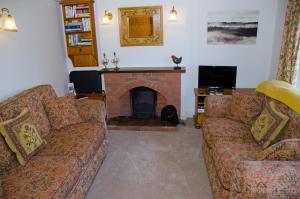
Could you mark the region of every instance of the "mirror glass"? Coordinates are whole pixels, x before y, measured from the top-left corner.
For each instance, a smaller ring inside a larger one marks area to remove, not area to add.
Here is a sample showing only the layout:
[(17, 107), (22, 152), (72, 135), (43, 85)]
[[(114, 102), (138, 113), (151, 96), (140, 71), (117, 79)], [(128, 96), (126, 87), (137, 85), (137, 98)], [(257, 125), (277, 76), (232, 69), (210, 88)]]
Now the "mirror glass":
[(151, 37), (155, 34), (154, 33), (153, 16), (132, 16), (128, 17), (128, 28), (129, 38), (142, 38)]

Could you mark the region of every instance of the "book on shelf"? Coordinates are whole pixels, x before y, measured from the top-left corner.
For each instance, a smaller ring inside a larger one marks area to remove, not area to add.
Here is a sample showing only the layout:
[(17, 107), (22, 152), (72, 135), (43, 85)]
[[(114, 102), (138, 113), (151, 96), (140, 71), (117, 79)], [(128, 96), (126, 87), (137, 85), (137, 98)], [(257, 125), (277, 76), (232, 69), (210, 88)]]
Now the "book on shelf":
[(92, 42), (79, 42), (75, 45), (83, 46), (87, 46), (92, 45)]
[(66, 32), (86, 31), (90, 31), (91, 29), (91, 27), (90, 18), (81, 18), (83, 19), (73, 20), (67, 21), (65, 24), (65, 28)]
[(90, 18), (82, 18), (83, 30), (86, 31), (90, 31), (91, 29)]
[(65, 14), (66, 18), (83, 17), (88, 17), (90, 16), (89, 9), (89, 4), (79, 4), (77, 5), (65, 6)]
[(88, 46), (92, 45), (92, 40), (93, 42), (92, 38), (86, 37), (84, 37), (79, 34), (70, 34), (72, 35), (68, 35), (68, 46)]
[(83, 4), (77, 4), (77, 7), (75, 8), (80, 9), (89, 9), (89, 4), (85, 3), (81, 3)]

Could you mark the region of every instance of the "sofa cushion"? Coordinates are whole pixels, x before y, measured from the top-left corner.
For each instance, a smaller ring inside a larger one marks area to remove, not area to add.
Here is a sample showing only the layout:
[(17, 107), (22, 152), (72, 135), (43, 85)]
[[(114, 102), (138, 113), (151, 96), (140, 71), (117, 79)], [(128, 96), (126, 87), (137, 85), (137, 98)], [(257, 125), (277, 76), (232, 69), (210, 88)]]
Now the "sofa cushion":
[(203, 128), (203, 135), (204, 139), (210, 148), (212, 148), (213, 147), (215, 143), (220, 143), (230, 141), (230, 142), (243, 143), (249, 142), (250, 143), (254, 142), (253, 138), (250, 131), (249, 127), (242, 123), (237, 121), (226, 118), (206, 118), (205, 121)]
[(3, 179), (2, 186), (4, 198), (41, 198), (45, 199), (56, 198), (65, 198), (68, 193), (69, 193), (76, 182), (80, 174), (81, 168), (78, 161), (76, 158), (68, 157), (58, 157), (60, 156), (52, 157), (35, 157), (30, 160), (26, 166), (17, 169)]
[(4, 138), (0, 133), (0, 180), (2, 175), (3, 176), (7, 174), (11, 169), (19, 165), (19, 164), (14, 153), (12, 152), (6, 143)]
[(76, 157), (80, 161), (81, 165), (85, 165), (88, 161), (93, 155), (94, 153), (100, 146), (103, 142), (104, 138), (104, 134), (105, 129), (101, 125), (101, 123), (81, 123), (79, 124), (75, 124), (59, 130), (50, 135), (47, 139), (48, 144), (36, 155), (41, 156), (65, 156), (69, 157), (72, 156)]
[(252, 126), (251, 131), (252, 134), (255, 140), (264, 148), (266, 148), (280, 140), (282, 136), (282, 131), (289, 119), (289, 118), (278, 110), (274, 103), (274, 102), (271, 101), (265, 108), (258, 118), (256, 120)]
[(38, 152), (46, 143), (41, 136), (39, 132), (38, 128), (32, 119), (30, 113), (26, 107), (19, 116), (13, 119), (5, 121), (0, 123), (0, 130), (6, 141), (11, 150), (15, 153), (18, 160), (20, 164), (24, 166), (34, 154)]
[(278, 101), (268, 97), (265, 97), (266, 99), (264, 103), (264, 107), (266, 107), (268, 103), (269, 103), (272, 101), (274, 102), (279, 111), (288, 116), (289, 117), (289, 121), (286, 126), (283, 130), (283, 133), (284, 139), (300, 138), (300, 114), (297, 113), (291, 109), (286, 105)]
[(0, 121), (8, 120), (14, 118), (20, 114), (25, 108), (28, 108), (32, 115), (34, 122), (38, 125), (44, 138), (50, 131), (50, 125), (45, 111), (43, 107), (43, 101), (56, 98), (56, 93), (50, 85), (41, 85), (24, 91), (19, 94), (4, 101), (0, 103)]
[(232, 97), (231, 112), (233, 119), (242, 121), (244, 123), (251, 126), (253, 122), (256, 118), (261, 112), (262, 111), (263, 99), (264, 99), (262, 95), (259, 95), (253, 91), (249, 91), (235, 90), (232, 93)]
[(263, 152), (259, 159), (262, 160), (268, 160), (287, 161), (299, 161), (300, 159), (300, 140), (299, 138), (297, 139), (291, 139), (283, 140), (269, 147), (265, 150)]
[(219, 179), (222, 185), (225, 189), (230, 190), (231, 187), (233, 182), (233, 178), (237, 168), (239, 168), (240, 164), (244, 161), (249, 160), (257, 160), (260, 156), (262, 152), (262, 151), (261, 147), (254, 142), (252, 143), (242, 143), (230, 142), (226, 142), (224, 143), (215, 143), (215, 147), (212, 150), (212, 155), (217, 173)]
[(45, 101), (44, 106), (52, 128), (57, 130), (70, 125), (75, 124), (82, 122), (82, 120), (79, 114), (75, 105), (75, 99), (71, 96), (65, 96), (61, 97)]
[(232, 96), (230, 95), (210, 95), (205, 98), (205, 116), (206, 118), (210, 117), (211, 118), (216, 117), (220, 118), (229, 116), (231, 111)]
[[(37, 126), (38, 125), (41, 132), (42, 138), (48, 135), (50, 131), (50, 125), (45, 111), (43, 107), (42, 101), (55, 98), (56, 96), (55, 92), (50, 85), (42, 85), (27, 90), (23, 92), (0, 103), (0, 121), (8, 120), (14, 118), (19, 115), (24, 108), (28, 108), (31, 113), (32, 118)], [(4, 140), (4, 139), (0, 134), (0, 176), (5, 174), (11, 169), (19, 165), (14, 153), (11, 151)]]

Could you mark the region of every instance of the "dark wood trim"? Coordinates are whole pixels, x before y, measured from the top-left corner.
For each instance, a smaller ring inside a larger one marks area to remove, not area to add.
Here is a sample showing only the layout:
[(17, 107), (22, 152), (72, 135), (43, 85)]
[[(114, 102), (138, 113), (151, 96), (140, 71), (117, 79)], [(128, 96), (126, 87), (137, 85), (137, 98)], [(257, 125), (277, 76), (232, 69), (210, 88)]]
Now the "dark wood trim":
[(123, 67), (125, 68), (121, 68), (118, 70), (113, 69), (115, 68), (110, 68), (106, 70), (101, 69), (101, 73), (105, 74), (106, 73), (184, 73), (186, 72), (186, 68), (184, 67), (179, 68), (181, 69), (176, 69), (173, 67)]

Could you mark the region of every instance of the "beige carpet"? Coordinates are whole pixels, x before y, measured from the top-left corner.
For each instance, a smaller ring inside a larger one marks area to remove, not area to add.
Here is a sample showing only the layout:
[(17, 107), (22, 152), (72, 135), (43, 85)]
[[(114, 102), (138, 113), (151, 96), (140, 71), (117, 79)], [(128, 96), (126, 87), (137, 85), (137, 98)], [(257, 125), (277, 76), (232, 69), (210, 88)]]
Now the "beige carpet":
[(178, 132), (146, 132), (124, 131), (110, 131), (108, 136), (109, 142), (108, 154), (89, 191), (86, 199), (201, 199), (208, 199), (213, 198), (212, 195), (201, 149), (202, 138), (201, 131), (194, 128), (190, 120), (187, 125), (179, 128)]

